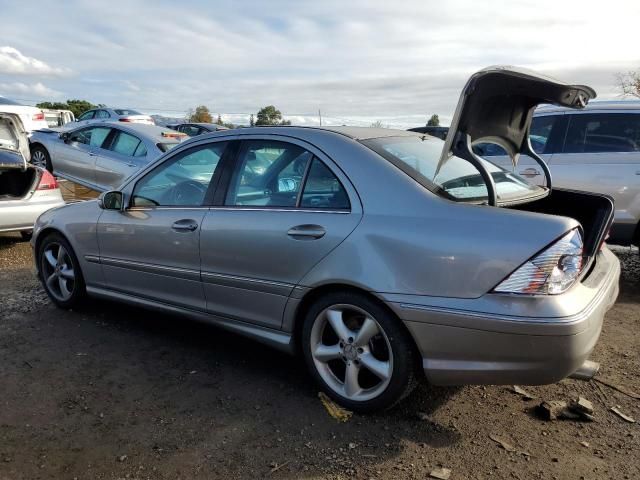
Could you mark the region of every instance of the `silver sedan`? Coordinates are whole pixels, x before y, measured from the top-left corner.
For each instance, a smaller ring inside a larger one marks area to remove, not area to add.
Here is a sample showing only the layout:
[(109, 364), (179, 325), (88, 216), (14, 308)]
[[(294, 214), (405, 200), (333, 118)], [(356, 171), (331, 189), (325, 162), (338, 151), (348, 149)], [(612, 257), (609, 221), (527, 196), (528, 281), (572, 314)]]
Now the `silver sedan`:
[(188, 138), (186, 134), (153, 125), (137, 124), (122, 125), (105, 122), (94, 122), (87, 126), (64, 129), (45, 129), (36, 131), (31, 138), (31, 162), (35, 165), (45, 168), (56, 175), (94, 190), (103, 191), (118, 187), (125, 179), (144, 167), (184, 139)]
[(525, 180), (476, 156), (471, 144), (489, 140), (505, 145), (516, 164), (520, 153), (529, 152), (528, 131), (533, 109), (539, 103), (556, 103), (579, 108), (596, 95), (591, 88), (564, 84), (524, 71), (493, 67), (474, 75), (463, 93), (446, 141), (410, 132), (387, 129), (278, 127), (245, 129), (198, 136), (171, 151), (95, 201), (71, 205), (39, 217), (32, 242), (39, 276), (53, 303), (71, 309), (87, 296), (110, 299), (204, 320), (304, 357), (312, 376), (333, 399), (350, 409), (365, 412), (388, 408), (407, 395), (420, 377), (436, 385), (553, 383), (571, 374), (589, 378), (596, 368), (586, 361), (598, 338), (605, 313), (618, 296), (619, 262), (603, 243), (614, 209), (609, 197), (556, 189), (529, 185)]

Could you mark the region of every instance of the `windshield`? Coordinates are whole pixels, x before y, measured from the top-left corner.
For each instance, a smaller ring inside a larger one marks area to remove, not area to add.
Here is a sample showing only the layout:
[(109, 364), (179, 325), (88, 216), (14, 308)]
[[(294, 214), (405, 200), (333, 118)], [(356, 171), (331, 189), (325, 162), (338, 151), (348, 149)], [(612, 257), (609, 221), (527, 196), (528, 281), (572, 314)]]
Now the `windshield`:
[[(487, 188), (478, 170), (470, 162), (458, 157), (452, 157), (441, 169), (436, 177), (435, 172), (444, 144), (442, 140), (431, 137), (410, 136), (412, 137), (387, 137), (368, 140), (362, 142), (399, 168), (426, 188), (434, 192), (458, 201), (483, 202), (487, 200)], [(499, 201), (513, 201), (541, 194), (545, 191), (542, 188), (528, 184), (523, 178), (485, 160), (481, 161), (494, 180)]]

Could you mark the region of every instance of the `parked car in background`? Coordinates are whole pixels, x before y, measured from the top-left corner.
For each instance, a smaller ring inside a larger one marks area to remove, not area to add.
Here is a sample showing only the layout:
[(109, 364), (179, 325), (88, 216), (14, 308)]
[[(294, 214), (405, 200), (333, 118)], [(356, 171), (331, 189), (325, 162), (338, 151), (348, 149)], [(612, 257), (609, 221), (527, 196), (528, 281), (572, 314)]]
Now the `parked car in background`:
[(47, 128), (48, 126), (42, 109), (31, 106), (21, 104), (0, 95), (0, 113), (14, 113), (19, 115), (24, 131), (29, 135), (35, 130), (42, 128)]
[(117, 187), (128, 177), (188, 137), (182, 133), (152, 125), (130, 123), (126, 124), (107, 122), (95, 122), (88, 125), (70, 129), (48, 129), (35, 132), (31, 139), (31, 162), (46, 169), (56, 175), (94, 190), (102, 191)]
[(416, 127), (408, 129), (409, 131), (426, 134), (439, 138), (444, 140), (446, 138), (449, 128), (450, 127), (436, 126), (425, 126), (423, 127)]
[(0, 232), (19, 231), (25, 239), (29, 239), (36, 218), (45, 211), (64, 204), (60, 190), (56, 181), (52, 174), (43, 169), (28, 164), (29, 154), (28, 138), (25, 133), (20, 116), (14, 113), (0, 113)]
[[(531, 127), (530, 138), (533, 150), (544, 158), (550, 169), (554, 185), (559, 187), (607, 194), (615, 199), (615, 217), (608, 242), (623, 245), (640, 245), (640, 101), (603, 101), (591, 103), (581, 111), (554, 106), (542, 106), (536, 110)], [(544, 184), (544, 174), (539, 165), (530, 157), (522, 156), (516, 171), (531, 183), (539, 185)], [(475, 146), (476, 152), (503, 167), (513, 169), (512, 163), (500, 145), (483, 143)]]
[(463, 91), (447, 140), (400, 130), (350, 127), (258, 127), (198, 136), (170, 151), (97, 200), (70, 205), (39, 217), (32, 242), (39, 278), (54, 304), (71, 309), (87, 295), (121, 301), (208, 321), (292, 353), (300, 351), (314, 379), (327, 394), (349, 409), (368, 412), (390, 407), (409, 394), (417, 379), (425, 376), (434, 385), (552, 383), (577, 372), (586, 377), (596, 370), (585, 362), (598, 340), (605, 313), (617, 298), (620, 263), (603, 242), (614, 212), (610, 197), (530, 185), (524, 179), (472, 154), (473, 141), (499, 137), (518, 154), (528, 147), (529, 116), (536, 104), (553, 101), (579, 108), (596, 94), (590, 88), (565, 84), (525, 71), (496, 66), (474, 74)]
[(75, 117), (72, 111), (68, 110), (48, 109), (42, 109), (45, 116), (45, 119), (49, 128), (54, 128), (61, 127), (65, 125), (70, 123), (75, 122)]
[(181, 124), (177, 124), (167, 125), (168, 127), (177, 131), (182, 132), (186, 134), (191, 137), (203, 134), (217, 131), (228, 130), (228, 128), (217, 124), (209, 123), (185, 123)]
[(136, 123), (152, 125), (156, 125), (155, 124), (151, 116), (143, 114), (135, 110), (130, 109), (101, 107), (84, 112), (77, 118), (76, 122), (82, 125), (94, 122), (107, 122), (111, 121), (115, 122)]

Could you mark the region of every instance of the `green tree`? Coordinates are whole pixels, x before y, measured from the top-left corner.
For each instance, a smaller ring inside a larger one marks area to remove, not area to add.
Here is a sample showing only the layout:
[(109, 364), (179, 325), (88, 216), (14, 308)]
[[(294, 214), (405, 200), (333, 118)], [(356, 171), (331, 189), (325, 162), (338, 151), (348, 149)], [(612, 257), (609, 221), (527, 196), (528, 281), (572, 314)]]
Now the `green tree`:
[(371, 123), (370, 127), (373, 128), (385, 128), (385, 126), (382, 122), (381, 120), (376, 120), (375, 122)]
[(257, 114), (257, 120), (255, 121), (255, 125), (291, 125), (291, 122), (286, 120), (282, 120), (282, 113), (278, 110), (273, 105), (269, 105), (259, 110)]
[(195, 111), (190, 111), (189, 116), (189, 121), (196, 123), (212, 123), (212, 117), (210, 111), (205, 105), (201, 105), (196, 107)]
[(85, 100), (75, 99), (69, 99), (65, 102), (43, 102), (36, 105), (38, 108), (68, 110), (72, 111), (76, 118), (86, 111), (100, 106), (105, 106), (101, 104), (95, 105), (90, 102)]
[(251, 127), (255, 126), (255, 119), (253, 114), (251, 114), (250, 117), (250, 125)]
[(218, 114), (216, 124), (222, 126), (224, 126), (224, 123), (222, 119), (220, 114)]
[(439, 126), (440, 124), (439, 117), (437, 114), (433, 114), (429, 119), (427, 122), (426, 126)]

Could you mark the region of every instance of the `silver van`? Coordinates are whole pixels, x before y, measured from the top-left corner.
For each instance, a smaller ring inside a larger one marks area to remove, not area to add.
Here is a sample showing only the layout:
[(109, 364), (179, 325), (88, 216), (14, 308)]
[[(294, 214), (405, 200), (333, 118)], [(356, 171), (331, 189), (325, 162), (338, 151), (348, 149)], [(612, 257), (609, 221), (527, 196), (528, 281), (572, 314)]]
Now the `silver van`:
[[(578, 110), (548, 105), (536, 109), (530, 131), (531, 146), (549, 165), (555, 187), (593, 192), (610, 195), (615, 201), (615, 218), (610, 232), (609, 243), (623, 245), (640, 245), (640, 101), (602, 101), (589, 103), (584, 109)], [(516, 173), (526, 178), (532, 184), (543, 185), (545, 180), (544, 173), (535, 159), (522, 155), (515, 169)], [(482, 143), (474, 146), (476, 153), (501, 166), (513, 169), (511, 161), (502, 148), (495, 144)]]

